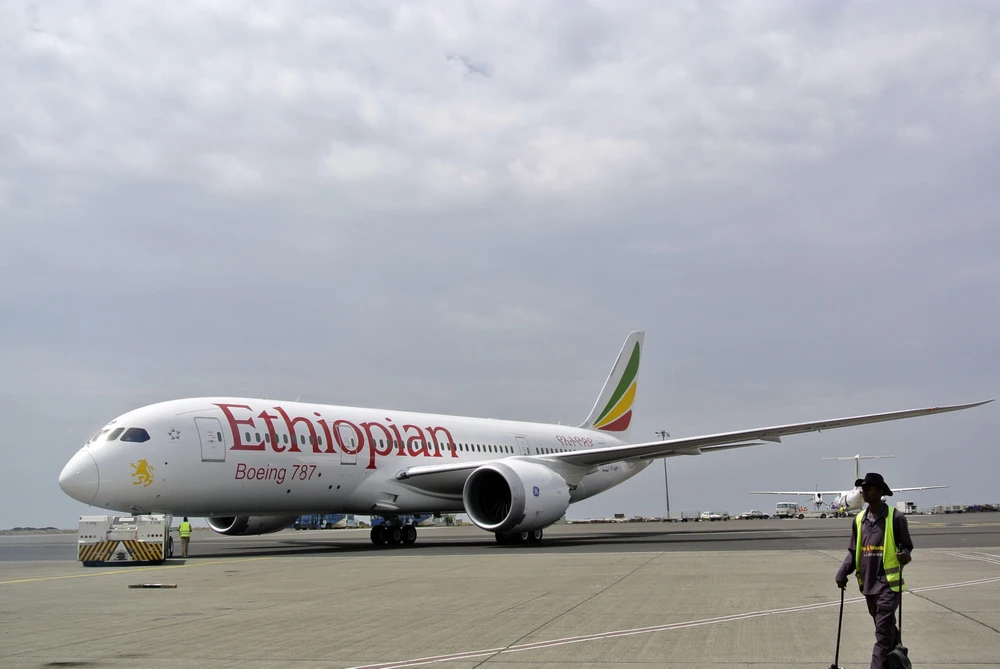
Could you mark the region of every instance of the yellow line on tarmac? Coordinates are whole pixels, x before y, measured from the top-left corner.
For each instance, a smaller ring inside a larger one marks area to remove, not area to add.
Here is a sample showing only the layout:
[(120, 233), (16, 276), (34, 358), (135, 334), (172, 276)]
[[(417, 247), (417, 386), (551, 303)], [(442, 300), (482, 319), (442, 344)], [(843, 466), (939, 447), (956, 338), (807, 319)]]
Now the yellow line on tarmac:
[(6, 581), (0, 581), (0, 585), (55, 580), (122, 574), (127, 574), (145, 571), (183, 568), (224, 564), (230, 564), (240, 562), (273, 559), (270, 557), (257, 557), (253, 558), (247, 558), (213, 561), (209, 562), (199, 561), (190, 564), (176, 565), (167, 565), (131, 568), (123, 571), (111, 569), (78, 574), (30, 578)]

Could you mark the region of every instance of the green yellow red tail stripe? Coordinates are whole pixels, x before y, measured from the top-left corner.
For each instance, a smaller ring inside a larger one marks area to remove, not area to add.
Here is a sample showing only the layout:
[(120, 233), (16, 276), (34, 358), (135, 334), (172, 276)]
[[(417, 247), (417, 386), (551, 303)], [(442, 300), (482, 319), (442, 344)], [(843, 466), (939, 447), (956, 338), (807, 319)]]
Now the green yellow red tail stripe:
[(620, 432), (628, 429), (632, 416), (632, 406), (634, 402), (637, 385), (636, 381), (639, 365), (641, 348), (639, 342), (635, 342), (630, 357), (623, 374), (610, 398), (594, 423), (596, 429), (612, 432)]

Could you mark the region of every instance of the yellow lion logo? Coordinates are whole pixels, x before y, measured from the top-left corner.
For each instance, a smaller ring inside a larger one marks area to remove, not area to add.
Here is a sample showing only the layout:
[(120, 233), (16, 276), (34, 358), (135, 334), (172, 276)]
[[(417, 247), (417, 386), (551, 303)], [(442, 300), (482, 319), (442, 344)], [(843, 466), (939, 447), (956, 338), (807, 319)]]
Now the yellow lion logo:
[(134, 478), (133, 485), (142, 485), (147, 488), (153, 481), (153, 468), (145, 459), (141, 459), (136, 463), (131, 464), (133, 471), (131, 475)]

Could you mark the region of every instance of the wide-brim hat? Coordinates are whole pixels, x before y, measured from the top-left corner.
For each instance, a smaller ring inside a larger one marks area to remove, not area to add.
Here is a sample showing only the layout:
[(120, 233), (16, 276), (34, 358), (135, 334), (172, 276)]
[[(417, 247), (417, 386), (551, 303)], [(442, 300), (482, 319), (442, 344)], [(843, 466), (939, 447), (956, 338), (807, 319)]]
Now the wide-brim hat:
[(854, 482), (856, 487), (875, 486), (880, 488), (884, 496), (892, 496), (893, 492), (888, 486), (881, 475), (877, 473), (867, 473), (863, 479), (858, 479)]

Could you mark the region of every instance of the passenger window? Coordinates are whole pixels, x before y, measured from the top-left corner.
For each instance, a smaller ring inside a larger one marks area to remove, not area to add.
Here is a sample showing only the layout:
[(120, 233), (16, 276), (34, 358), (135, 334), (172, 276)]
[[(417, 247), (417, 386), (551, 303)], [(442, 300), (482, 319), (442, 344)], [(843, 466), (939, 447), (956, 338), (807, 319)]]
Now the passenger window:
[(142, 428), (134, 428), (134, 427), (126, 430), (121, 437), (122, 442), (142, 443), (148, 441), (150, 437), (147, 431)]
[(283, 440), (285, 444), (287, 444), (289, 443), (289, 439), (287, 434), (284, 434), (283, 436)]
[(251, 437), (249, 432), (246, 432), (245, 435), (245, 439), (248, 444), (251, 440)]
[(107, 437), (106, 441), (113, 441), (118, 438), (120, 434), (125, 430), (119, 427), (111, 431), (111, 432)]
[(266, 443), (270, 443), (270, 437), (269, 433), (265, 433), (265, 441)]

